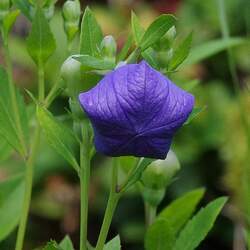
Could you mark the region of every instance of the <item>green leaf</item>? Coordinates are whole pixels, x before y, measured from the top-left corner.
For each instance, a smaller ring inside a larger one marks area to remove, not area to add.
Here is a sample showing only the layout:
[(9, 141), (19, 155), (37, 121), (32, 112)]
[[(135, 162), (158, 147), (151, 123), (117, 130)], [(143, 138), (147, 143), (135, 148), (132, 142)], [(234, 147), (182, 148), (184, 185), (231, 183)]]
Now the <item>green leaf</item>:
[(30, 55), (36, 64), (45, 64), (49, 57), (52, 55), (56, 48), (56, 43), (48, 22), (44, 15), (44, 14), (42, 10), (43, 9), (37, 8), (35, 16), (33, 21), (32, 22), (32, 28), (27, 40), (27, 48)]
[(107, 243), (105, 245), (103, 249), (104, 250), (121, 250), (121, 247), (120, 238), (118, 234), (116, 237), (111, 240)]
[(179, 46), (175, 49), (174, 49), (172, 58), (168, 66), (168, 70), (171, 71), (172, 71), (176, 70), (179, 65), (188, 57), (190, 51), (192, 40), (192, 33), (190, 33)]
[(31, 16), (30, 9), (30, 5), (29, 0), (12, 0), (12, 1), (17, 8), (30, 20), (32, 19)]
[(46, 244), (46, 246), (41, 250), (65, 250), (63, 249), (54, 241), (51, 241)]
[(9, 158), (12, 152), (13, 151), (11, 146), (9, 144), (3, 136), (0, 141), (0, 162), (1, 162)]
[(160, 16), (153, 22), (149, 26), (138, 44), (142, 51), (146, 50), (148, 48), (160, 39), (175, 23), (176, 19), (173, 15), (164, 14)]
[[(132, 12), (131, 17), (131, 23), (133, 34), (133, 35), (135, 42), (136, 45), (139, 46), (140, 41), (142, 38), (145, 32), (144, 28), (141, 26), (138, 18), (134, 12)], [(153, 67), (158, 69), (159, 67), (156, 59), (155, 58), (155, 53), (153, 49), (152, 48), (148, 48), (148, 49), (142, 52), (142, 57)]]
[(136, 183), (140, 179), (143, 172), (147, 167), (147, 166), (151, 164), (155, 159), (146, 158), (142, 158), (137, 165), (138, 166), (134, 169), (133, 169), (129, 179), (125, 186), (122, 189), (126, 190)]
[(134, 12), (132, 10), (131, 17), (131, 21), (132, 31), (135, 42), (137, 46), (139, 46), (141, 39), (143, 36), (145, 31), (143, 27), (141, 26), (138, 18)]
[(51, 146), (63, 157), (67, 160), (70, 165), (77, 171), (79, 171), (79, 165), (74, 155), (74, 148), (77, 143), (77, 140), (71, 130), (55, 119), (51, 113), (43, 107), (37, 106), (37, 116), (41, 126), (44, 130), (48, 141)]
[(200, 209), (200, 210), (186, 225), (182, 231), (181, 231), (179, 236), (175, 243), (173, 250), (194, 250), (200, 243), (205, 237), (213, 226), (215, 221), (217, 217), (227, 200), (227, 198), (225, 197), (221, 197), (211, 202), (204, 208)]
[(247, 42), (248, 41), (242, 38), (228, 38), (226, 39), (219, 39), (210, 41), (197, 46), (192, 48), (190, 55), (188, 57), (183, 65), (190, 65), (198, 63), (205, 59), (210, 57), (222, 51), (232, 47), (241, 45)]
[(19, 10), (16, 10), (9, 12), (5, 18), (4, 17), (3, 24), (3, 29), (6, 37), (8, 35), (14, 24), (18, 15), (20, 14), (20, 11)]
[(127, 39), (122, 49), (118, 55), (117, 58), (117, 62), (125, 60), (130, 48), (131, 47), (133, 42), (132, 35), (130, 34)]
[(78, 56), (73, 56), (73, 60), (74, 59), (80, 62), (83, 66), (87, 66), (95, 69), (102, 70), (110, 70), (115, 68), (115, 63), (109, 60), (105, 59), (97, 58), (93, 56), (85, 55), (76, 55)]
[[(0, 96), (0, 133), (10, 145), (22, 155), (24, 156), (24, 152), (22, 143), (17, 129), (15, 120), (14, 115), (13, 106), (11, 102), (10, 90), (9, 89), (8, 77), (5, 71), (0, 67), (0, 89), (1, 87)], [(28, 122), (26, 108), (22, 97), (16, 89), (16, 95), (20, 117), (21, 124), (21, 128), (26, 138), (26, 142), (28, 139)]]
[(203, 196), (205, 191), (203, 188), (199, 188), (185, 194), (179, 198), (175, 200), (169, 205), (164, 209), (161, 212), (158, 216), (157, 219), (166, 219), (172, 229), (174, 234), (176, 235), (190, 217), (193, 213), (195, 210), (197, 205), (200, 201)]
[(59, 245), (63, 250), (74, 250), (74, 248), (71, 240), (68, 235), (66, 235)]
[(199, 79), (195, 79), (190, 81), (189, 81), (182, 86), (183, 89), (187, 91), (189, 91), (193, 90), (196, 86), (200, 84), (200, 80)]
[(167, 220), (161, 219), (160, 220), (156, 220), (148, 229), (146, 233), (145, 240), (145, 249), (148, 250), (168, 250), (172, 249), (173, 245), (174, 245), (175, 237), (173, 232)]
[(191, 121), (195, 118), (208, 107), (206, 106), (202, 106), (204, 107), (194, 107), (186, 122), (183, 124), (186, 125), (190, 124)]
[(100, 47), (101, 42), (103, 38), (103, 35), (101, 29), (89, 7), (86, 7), (83, 17), (81, 25), (80, 44), (80, 53), (92, 56), (97, 56), (98, 54), (98, 50)]
[(9, 179), (5, 181), (0, 182), (0, 219), (1, 223), (0, 232), (0, 241), (6, 238), (15, 228), (18, 224), (21, 215), (24, 192), (24, 185), (23, 176), (20, 175)]

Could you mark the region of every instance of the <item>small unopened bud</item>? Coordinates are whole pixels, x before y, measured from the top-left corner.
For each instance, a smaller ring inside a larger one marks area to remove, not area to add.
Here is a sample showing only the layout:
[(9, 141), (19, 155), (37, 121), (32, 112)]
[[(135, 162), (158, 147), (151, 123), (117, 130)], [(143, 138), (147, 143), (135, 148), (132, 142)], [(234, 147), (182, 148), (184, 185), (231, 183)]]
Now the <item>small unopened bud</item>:
[(79, 28), (79, 24), (81, 12), (80, 4), (78, 0), (69, 0), (64, 3), (62, 13), (64, 21), (64, 27), (67, 37), (69, 41), (72, 41), (76, 34)]
[(171, 182), (173, 178), (180, 169), (180, 164), (176, 156), (173, 151), (169, 151), (169, 152), (165, 160), (157, 160), (151, 163), (143, 173), (142, 177), (142, 181), (144, 185), (146, 187), (158, 190), (161, 189), (165, 189)]
[(71, 57), (67, 58), (61, 67), (61, 76), (62, 78), (65, 82), (67, 86), (70, 96), (74, 96), (80, 93), (76, 93), (79, 91), (79, 85), (81, 74), (81, 63)]
[(110, 58), (114, 58), (116, 54), (117, 47), (115, 39), (114, 40), (113, 36), (109, 35), (104, 37), (101, 43), (101, 54), (105, 57)]
[(170, 41), (168, 42), (173, 42), (173, 41), (176, 37), (176, 30), (175, 26), (172, 26), (168, 31), (165, 36), (166, 36), (166, 38)]
[(71, 57), (68, 57), (64, 62), (61, 67), (61, 74), (62, 78), (66, 81), (71, 80), (78, 76), (80, 73), (80, 71), (81, 63)]
[(180, 164), (176, 156), (173, 151), (169, 151), (169, 152), (165, 160), (157, 160), (152, 162), (143, 173), (142, 178), (143, 185), (144, 185), (142, 194), (145, 201), (151, 205), (152, 206), (157, 207), (160, 203), (164, 197), (166, 189), (166, 188), (171, 182), (173, 178), (180, 169)]
[(11, 5), (10, 0), (1, 0), (0, 3), (0, 21), (4, 19), (7, 14), (9, 13), (10, 5)]

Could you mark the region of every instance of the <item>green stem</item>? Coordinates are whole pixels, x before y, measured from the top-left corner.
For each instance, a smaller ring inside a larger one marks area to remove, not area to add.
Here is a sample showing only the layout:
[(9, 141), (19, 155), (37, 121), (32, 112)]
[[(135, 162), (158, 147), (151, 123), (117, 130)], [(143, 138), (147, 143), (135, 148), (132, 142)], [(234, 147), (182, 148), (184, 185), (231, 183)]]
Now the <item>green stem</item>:
[(111, 223), (115, 210), (121, 195), (120, 196), (120, 193), (117, 193), (116, 187), (117, 189), (117, 183), (118, 167), (116, 163), (117, 159), (115, 158), (113, 158), (112, 174), (112, 179), (109, 197), (106, 210), (105, 213), (104, 218), (99, 236), (95, 250), (103, 250), (108, 233)]
[[(15, 250), (22, 250), (27, 223), (28, 216), (31, 198), (33, 181), (33, 176), (34, 164), (37, 153), (38, 147), (39, 147), (40, 137), (41, 130), (39, 124), (38, 124), (36, 128), (34, 137), (33, 142), (30, 149), (30, 153), (27, 160), (26, 164), (25, 185), (25, 192), (22, 210), (21, 217), (19, 225)], [(43, 68), (40, 63), (38, 67), (38, 91), (39, 101), (43, 102), (45, 93), (44, 92), (44, 72)]]
[(42, 63), (39, 63), (38, 68), (38, 99), (40, 102), (44, 102), (43, 101), (45, 97), (45, 88), (44, 73), (44, 69)]
[(19, 225), (16, 244), (15, 250), (21, 250), (23, 249), (23, 245), (26, 228), (27, 222), (30, 203), (32, 190), (33, 176), (33, 171), (34, 163), (38, 148), (40, 139), (40, 128), (39, 125), (36, 129), (34, 138), (29, 157), (26, 164), (25, 185), (25, 191), (23, 204), (20, 222)]
[(22, 147), (22, 156), (25, 157), (26, 157), (27, 153), (27, 149), (21, 124), (20, 116), (18, 106), (15, 87), (13, 79), (13, 70), (10, 55), (8, 43), (8, 38), (4, 33), (2, 29), (2, 36), (4, 47), (4, 51), (6, 64), (6, 68), (9, 82), (9, 88), (12, 108), (18, 134), (19, 139)]
[(81, 142), (80, 149), (80, 168), (81, 166), (80, 173), (80, 179), (81, 199), (81, 208), (80, 229), (80, 250), (87, 250), (87, 236), (88, 216), (88, 194), (89, 188), (90, 168), (90, 158), (89, 151)]
[(147, 227), (151, 225), (154, 221), (156, 216), (156, 207), (153, 206), (146, 202), (144, 203), (145, 209), (145, 219), (146, 225)]

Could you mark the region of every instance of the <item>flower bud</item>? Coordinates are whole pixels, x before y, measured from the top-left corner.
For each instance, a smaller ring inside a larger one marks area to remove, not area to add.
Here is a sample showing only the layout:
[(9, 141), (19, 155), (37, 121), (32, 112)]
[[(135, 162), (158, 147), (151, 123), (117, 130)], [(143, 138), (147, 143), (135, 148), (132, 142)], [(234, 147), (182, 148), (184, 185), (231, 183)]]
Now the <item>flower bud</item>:
[(79, 24), (81, 12), (80, 5), (79, 1), (77, 0), (71, 1), (73, 0), (69, 0), (64, 3), (62, 13), (64, 21), (64, 27), (67, 37), (69, 41), (72, 41), (76, 34), (79, 28)]
[(80, 74), (80, 71), (81, 63), (74, 59), (70, 56), (64, 62), (61, 68), (61, 75), (62, 77), (65, 81), (73, 79)]
[(7, 14), (9, 13), (10, 5), (11, 5), (10, 0), (1, 0), (0, 3), (0, 21), (4, 19)]
[(116, 54), (117, 47), (115, 39), (114, 40), (113, 36), (109, 35), (104, 37), (101, 43), (101, 52), (104, 57), (110, 58), (114, 58)]
[(171, 183), (172, 179), (175, 175), (180, 169), (180, 165), (178, 160), (176, 156), (173, 151), (170, 150), (165, 160), (157, 160), (151, 163), (143, 173), (142, 176), (142, 181), (144, 185), (142, 193), (144, 200), (152, 206), (157, 207), (160, 203), (164, 197), (166, 189), (167, 186)]
[(165, 36), (166, 36), (166, 38), (170, 41), (168, 42), (173, 42), (173, 41), (176, 37), (176, 30), (175, 26), (172, 26), (168, 31)]
[(171, 183), (172, 179), (180, 169), (180, 164), (176, 156), (173, 151), (170, 150), (165, 160), (157, 160), (151, 163), (143, 173), (142, 177), (142, 181), (145, 187), (150, 188), (156, 190), (164, 189)]
[(77, 91), (79, 90), (78, 87), (78, 83), (80, 82), (81, 70), (81, 63), (77, 61), (71, 57), (70, 57), (66, 59), (61, 68), (61, 76), (62, 78), (65, 82), (68, 88), (70, 96), (74, 96), (78, 94)]
[(165, 195), (165, 189), (160, 189), (158, 190), (145, 187), (144, 188), (142, 194), (144, 201), (145, 201), (153, 207), (157, 207), (163, 199)]

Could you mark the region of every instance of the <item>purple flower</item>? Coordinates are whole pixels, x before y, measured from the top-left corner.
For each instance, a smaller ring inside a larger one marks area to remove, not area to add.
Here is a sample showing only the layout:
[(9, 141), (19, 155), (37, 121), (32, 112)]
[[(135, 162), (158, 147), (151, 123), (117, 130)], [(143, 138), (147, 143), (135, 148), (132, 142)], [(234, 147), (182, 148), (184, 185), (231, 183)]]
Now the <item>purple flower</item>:
[(144, 61), (138, 64), (131, 64), (123, 66), (107, 74), (95, 87), (88, 91), (79, 95), (79, 101), (92, 123), (95, 135), (95, 146), (98, 151), (110, 156), (114, 156), (131, 155), (139, 157), (143, 157), (165, 159), (170, 147), (173, 136), (176, 131), (186, 121), (194, 106), (194, 97), (174, 84), (167, 78), (157, 71), (152, 68)]

